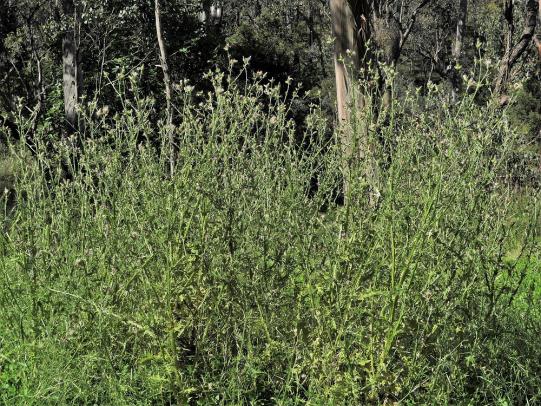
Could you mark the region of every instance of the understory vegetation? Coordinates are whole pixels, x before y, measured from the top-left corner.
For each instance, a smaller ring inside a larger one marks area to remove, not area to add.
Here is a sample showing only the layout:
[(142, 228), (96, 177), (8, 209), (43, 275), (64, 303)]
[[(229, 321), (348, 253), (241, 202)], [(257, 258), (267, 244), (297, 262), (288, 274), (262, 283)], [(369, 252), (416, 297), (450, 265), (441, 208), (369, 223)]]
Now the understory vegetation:
[[(39, 128), (31, 155), (24, 140), (11, 143), (3, 159), (15, 174), (14, 185), (4, 188), (0, 245), (0, 402), (7, 405), (84, 404), (114, 405), (159, 404), (477, 404), (534, 404), (541, 401), (539, 202), (538, 164), (530, 148), (510, 126), (499, 108), (476, 106), (473, 93), (455, 106), (447, 106), (435, 86), (427, 95), (411, 93), (389, 108), (385, 122), (372, 125), (368, 134), (377, 141), (378, 199), (375, 205), (367, 197), (375, 187), (366, 183), (366, 160), (349, 161), (350, 186), (345, 204), (339, 204), (343, 163), (340, 148), (316, 104), (301, 130), (288, 117), (291, 102), (284, 102), (283, 92), (260, 76), (247, 80), (218, 73), (213, 76), (214, 89), (204, 96), (184, 87), (173, 149), (168, 143), (170, 127), (151, 125), (154, 101), (139, 92), (136, 77), (120, 80), (122, 110), (112, 116), (95, 114), (100, 107), (90, 102), (76, 160), (67, 144), (50, 150), (52, 134), (46, 123)], [(171, 150), (176, 155), (174, 173), (168, 173)], [(21, 117), (18, 124), (22, 135), (28, 123)]]

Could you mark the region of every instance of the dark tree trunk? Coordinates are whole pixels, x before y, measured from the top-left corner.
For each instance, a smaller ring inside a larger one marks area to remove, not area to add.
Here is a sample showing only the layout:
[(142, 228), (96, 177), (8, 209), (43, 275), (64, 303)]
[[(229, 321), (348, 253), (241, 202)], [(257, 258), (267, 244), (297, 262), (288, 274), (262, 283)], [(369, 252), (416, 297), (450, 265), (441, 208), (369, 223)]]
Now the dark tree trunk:
[[(373, 19), (374, 31), (373, 35), (378, 49), (379, 61), (383, 63), (394, 70), (400, 56), (400, 47), (401, 33), (399, 24), (392, 17), (389, 13)], [(382, 97), (382, 105), (383, 109), (380, 113), (384, 114), (390, 107), (392, 103), (392, 91), (393, 85), (392, 80), (383, 69), (380, 69), (378, 88)]]
[(539, 9), (539, 0), (528, 0), (526, 4), (526, 12), (523, 32), (517, 44), (512, 47), (513, 15), (512, 17), (513, 5), (512, 0), (506, 0), (505, 17), (509, 25), (506, 51), (501, 61), (497, 76), (494, 85), (494, 91), (496, 95), (502, 95), (507, 89), (507, 85), (510, 79), (510, 74), (513, 67), (518, 60), (523, 54), (534, 38), (535, 31), (537, 24)]

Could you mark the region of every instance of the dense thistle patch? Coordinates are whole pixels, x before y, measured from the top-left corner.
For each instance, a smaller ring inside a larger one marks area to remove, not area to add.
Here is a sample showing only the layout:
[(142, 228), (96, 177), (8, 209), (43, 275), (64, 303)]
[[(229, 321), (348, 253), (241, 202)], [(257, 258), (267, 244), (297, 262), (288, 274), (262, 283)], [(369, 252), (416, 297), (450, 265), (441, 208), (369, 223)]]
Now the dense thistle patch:
[[(344, 206), (334, 205), (336, 190), (341, 188), (342, 164), (341, 149), (328, 134), (327, 122), (315, 106), (300, 140), (281, 90), (256, 73), (254, 81), (217, 72), (208, 76), (216, 91), (196, 95), (184, 83), (179, 120), (175, 128), (176, 166), (173, 176), (167, 174), (168, 147), (164, 129), (151, 127), (154, 101), (139, 95), (136, 79), (127, 84), (131, 99), (121, 92), (123, 110), (90, 114), (72, 182), (63, 182), (61, 164), (71, 151), (58, 149), (60, 157), (39, 151), (30, 158), (22, 144), (11, 145), (8, 158), (16, 162), (16, 207), (3, 211), (4, 230), (0, 237), (0, 401), (7, 404), (272, 404), (383, 404), (391, 402), (445, 404), (535, 403), (541, 396), (539, 326), (538, 190), (528, 182), (517, 188), (518, 161), (526, 161), (521, 140), (492, 107), (477, 107), (468, 96), (455, 108), (440, 109), (442, 101), (436, 88), (427, 95), (413, 94), (390, 107), (388, 119), (370, 130), (383, 146), (373, 152), (379, 167), (379, 200), (376, 207), (368, 203), (362, 159), (351, 166), (351, 189)], [(318, 186), (306, 193), (315, 176)]]

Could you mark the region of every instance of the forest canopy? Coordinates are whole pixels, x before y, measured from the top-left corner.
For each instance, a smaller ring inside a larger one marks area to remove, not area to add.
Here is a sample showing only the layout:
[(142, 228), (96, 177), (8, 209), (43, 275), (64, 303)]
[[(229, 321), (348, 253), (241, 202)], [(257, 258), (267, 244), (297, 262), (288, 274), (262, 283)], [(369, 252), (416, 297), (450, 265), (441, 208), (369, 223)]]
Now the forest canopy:
[[(380, 76), (386, 76), (380, 65), (392, 66), (397, 73), (393, 82), (397, 96), (411, 87), (425, 89), (428, 83), (443, 84), (453, 100), (467, 89), (467, 84), (476, 73), (476, 61), (490, 64), (485, 92), (479, 102), (487, 101), (488, 93), (515, 100), (512, 116), (516, 124), (538, 139), (540, 105), (525, 99), (540, 100), (535, 86), (539, 79), (538, 1), (477, 1), (418, 0), (409, 1), (383, 0), (379, 1), (261, 0), (248, 2), (229, 0), (222, 1), (162, 0), (160, 6), (162, 43), (167, 51), (167, 66), (173, 83), (186, 81), (202, 90), (209, 88), (203, 74), (214, 68), (227, 69), (230, 59), (250, 58), (250, 69), (260, 70), (282, 83), (291, 77), (295, 84), (302, 84), (302, 93), (312, 96), (320, 95), (332, 115), (335, 103), (333, 55), (335, 51), (332, 24), (334, 10), (351, 14), (351, 20), (343, 23), (350, 24), (355, 44), (343, 42), (343, 51), (351, 48), (364, 63), (371, 62)], [(155, 26), (155, 2), (136, 0), (76, 1), (2, 0), (0, 28), (0, 71), (3, 86), (0, 90), (0, 111), (10, 122), (21, 97), (27, 114), (35, 110), (37, 123), (45, 117), (57, 125), (73, 119), (62, 117), (64, 92), (70, 92), (62, 82), (62, 72), (70, 64), (77, 83), (71, 93), (78, 99), (99, 99), (101, 104), (112, 106), (115, 92), (104, 76), (143, 67), (142, 83), (146, 92), (164, 103), (163, 74)], [(68, 51), (73, 54), (71, 62), (65, 59)]]

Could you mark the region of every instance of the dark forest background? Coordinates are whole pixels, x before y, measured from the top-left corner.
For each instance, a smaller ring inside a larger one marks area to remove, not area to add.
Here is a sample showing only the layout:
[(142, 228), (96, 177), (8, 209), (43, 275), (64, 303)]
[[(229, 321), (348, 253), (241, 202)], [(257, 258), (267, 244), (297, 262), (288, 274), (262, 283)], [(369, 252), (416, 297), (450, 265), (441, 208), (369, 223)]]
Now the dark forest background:
[[(78, 97), (89, 101), (95, 99), (114, 110), (114, 91), (110, 83), (114, 75), (144, 67), (140, 83), (145, 93), (164, 103), (162, 74), (156, 37), (154, 3), (150, 1), (78, 1), (68, 6), (61, 1), (2, 0), (0, 18), (0, 74), (3, 82), (0, 91), (0, 111), (9, 125), (21, 102), (26, 116), (36, 112), (36, 126), (45, 120), (58, 127), (63, 123), (62, 63), (63, 39), (67, 32), (74, 31), (78, 78)], [(536, 48), (535, 23), (524, 45), (523, 37), (528, 27), (526, 2), (477, 0), (473, 1), (388, 1), (379, 2), (368, 15), (371, 27), (370, 47), (378, 56), (377, 61), (396, 65), (396, 96), (410, 88), (426, 89), (427, 83), (432, 82), (464, 91), (465, 87), (458, 85), (475, 70), (476, 60), (489, 64), (489, 85), (478, 102), (483, 103), (489, 97), (488, 90), (513, 99), (511, 118), (514, 124), (535, 139), (539, 139), (540, 122), (539, 54)], [(178, 86), (183, 80), (203, 91), (210, 89), (204, 73), (215, 68), (227, 69), (230, 59), (250, 58), (250, 70), (266, 72), (270, 78), (283, 84), (290, 76), (294, 86), (302, 84), (301, 94), (307, 97), (296, 104), (294, 115), (306, 116), (308, 103), (320, 99), (332, 118), (335, 102), (333, 54), (334, 50), (329, 3), (322, 0), (220, 1), (162, 1), (161, 8), (163, 36), (168, 54), (168, 63), (172, 81)], [(509, 65), (511, 72), (505, 74), (504, 83), (497, 83), (500, 69), (508, 54), (518, 50), (522, 51)]]

